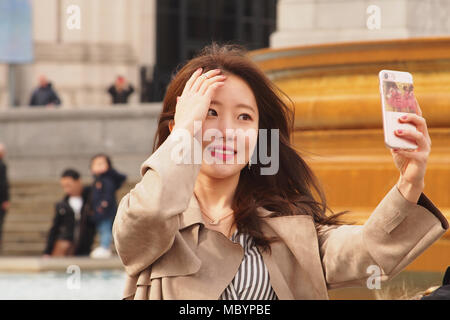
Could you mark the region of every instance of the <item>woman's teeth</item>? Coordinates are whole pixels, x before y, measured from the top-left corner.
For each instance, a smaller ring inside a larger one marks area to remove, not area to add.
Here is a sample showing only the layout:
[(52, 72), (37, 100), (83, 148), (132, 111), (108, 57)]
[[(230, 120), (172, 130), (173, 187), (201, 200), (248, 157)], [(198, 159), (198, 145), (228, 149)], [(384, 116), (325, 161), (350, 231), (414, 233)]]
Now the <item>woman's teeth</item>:
[(216, 153), (229, 154), (234, 154), (234, 151), (230, 150), (224, 150), (216, 149), (214, 150)]

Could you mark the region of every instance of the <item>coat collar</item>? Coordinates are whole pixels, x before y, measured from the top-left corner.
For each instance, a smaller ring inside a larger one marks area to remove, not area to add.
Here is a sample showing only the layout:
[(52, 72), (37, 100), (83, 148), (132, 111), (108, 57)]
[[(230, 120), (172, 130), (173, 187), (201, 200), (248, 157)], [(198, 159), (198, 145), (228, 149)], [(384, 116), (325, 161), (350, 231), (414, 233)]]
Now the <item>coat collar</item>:
[[(309, 264), (313, 263), (316, 270), (321, 270), (320, 264), (314, 264), (314, 255), (319, 249), (313, 246), (317, 243), (314, 232), (312, 216), (287, 216), (270, 218), (266, 217), (273, 212), (262, 207), (258, 207), (258, 215), (264, 218), (263, 231), (268, 237), (279, 236), (285, 244), (298, 260), (299, 268), (309, 269), (302, 264), (308, 263)], [(327, 288), (321, 283), (317, 284), (313, 284), (305, 289), (299, 288), (288, 280), (292, 277), (283, 265), (284, 261), (279, 261), (279, 258), (284, 256), (269, 254), (261, 250), (260, 251), (270, 274), (271, 284), (279, 299), (283, 300), (292, 299), (296, 296), (307, 296), (312, 292), (306, 293), (302, 291), (307, 290), (317, 293), (317, 297), (324, 298), (320, 293)], [(198, 239), (200, 230), (205, 226), (198, 200), (194, 192), (187, 207), (180, 217), (179, 231), (185, 229), (183, 232), (185, 239), (194, 247), (198, 246)], [(185, 272), (193, 272), (198, 271), (201, 261), (184, 264), (178, 273)], [(220, 243), (222, 247), (234, 250), (234, 247), (222, 237), (217, 236), (214, 232), (208, 235)], [(228, 270), (230, 275), (222, 279), (221, 285), (217, 287), (220, 291), (227, 281), (230, 281), (237, 270)], [(312, 250), (303, 250), (304, 246), (298, 246), (298, 243), (306, 242), (311, 241)], [(299, 234), (305, 237), (303, 241), (299, 241)], [(235, 261), (232, 265), (239, 266), (239, 261)], [(280, 246), (276, 246), (272, 250), (280, 250)], [(168, 268), (160, 266), (167, 273)], [(232, 257), (237, 259), (239, 255), (232, 255)], [(221, 293), (214, 292), (211, 297)], [(196, 259), (190, 258), (186, 261), (192, 261)], [(303, 281), (307, 283), (308, 279), (301, 279)], [(188, 228), (195, 225), (198, 227)], [(281, 253), (287, 251), (282, 249)]]
[[(187, 207), (187, 208), (180, 216), (180, 222), (179, 231), (195, 224), (201, 224), (203, 227), (206, 224), (203, 218), (197, 197), (194, 192)], [(266, 217), (272, 213), (272, 212), (262, 207), (258, 207), (258, 214), (262, 217)]]
[[(198, 244), (198, 233), (201, 228), (193, 228), (190, 233), (187, 228), (196, 224), (201, 224), (204, 228), (205, 222), (203, 219), (198, 199), (194, 193), (190, 200), (187, 208), (180, 216), (180, 224), (179, 231), (185, 229), (186, 235), (189, 234), (196, 247)], [(276, 293), (279, 299), (294, 299), (293, 293), (290, 288), (278, 265), (279, 262), (276, 261), (273, 256), (260, 250), (264, 261), (269, 271), (272, 286)], [(262, 217), (266, 217), (272, 213), (272, 212), (262, 207), (258, 207), (258, 214)], [(263, 232), (270, 236), (275, 236), (277, 235), (272, 228), (265, 226)], [(226, 243), (221, 244), (224, 246), (229, 245)], [(237, 270), (233, 270), (234, 275)], [(236, 265), (240, 265), (236, 261)]]
[(187, 208), (180, 216), (180, 223), (179, 230), (185, 229), (186, 228), (192, 225), (197, 224), (205, 225), (205, 221), (203, 219), (201, 211), (199, 204), (199, 202), (194, 192), (187, 207)]

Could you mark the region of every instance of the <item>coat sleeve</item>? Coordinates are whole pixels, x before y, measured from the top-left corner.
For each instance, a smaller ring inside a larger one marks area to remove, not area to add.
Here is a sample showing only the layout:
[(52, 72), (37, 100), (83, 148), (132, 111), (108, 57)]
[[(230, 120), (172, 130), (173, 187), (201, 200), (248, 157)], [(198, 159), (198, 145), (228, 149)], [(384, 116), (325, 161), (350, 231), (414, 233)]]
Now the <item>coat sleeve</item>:
[(55, 204), (55, 212), (52, 225), (48, 233), (47, 238), (46, 246), (44, 250), (43, 254), (46, 254), (51, 255), (56, 240), (58, 235), (58, 231), (61, 224), (61, 217), (59, 213), (59, 203)]
[(384, 281), (390, 279), (396, 275), (415, 259), (444, 234), (450, 225), (443, 215), (426, 196), (423, 192), (416, 204), (406, 199), (395, 185), (380, 202), (364, 225), (318, 226), (319, 248), (328, 289), (357, 286), (366, 286), (370, 276), (379, 275), (379, 280)]
[[(188, 134), (179, 140), (171, 133), (155, 152), (141, 165), (141, 179), (130, 192), (125, 195), (119, 203), (116, 217), (113, 226), (113, 234), (117, 251), (128, 274), (133, 277), (150, 265), (171, 247), (179, 227), (179, 214), (185, 211), (193, 194), (195, 182), (201, 165), (191, 161), (190, 150), (193, 150), (193, 142), (199, 143), (193, 136)], [(180, 155), (181, 150), (186, 151), (182, 153), (182, 161), (178, 161), (176, 154)]]

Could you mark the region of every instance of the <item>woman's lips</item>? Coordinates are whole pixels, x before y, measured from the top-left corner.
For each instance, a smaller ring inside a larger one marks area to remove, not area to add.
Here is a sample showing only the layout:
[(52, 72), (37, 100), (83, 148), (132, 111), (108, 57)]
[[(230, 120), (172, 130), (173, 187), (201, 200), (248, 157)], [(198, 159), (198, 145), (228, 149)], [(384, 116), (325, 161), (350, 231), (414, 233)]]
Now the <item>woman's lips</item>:
[(211, 151), (211, 155), (219, 159), (225, 160), (232, 159), (236, 153), (237, 152), (232, 149), (228, 148), (225, 147), (221, 149), (219, 148), (213, 148)]

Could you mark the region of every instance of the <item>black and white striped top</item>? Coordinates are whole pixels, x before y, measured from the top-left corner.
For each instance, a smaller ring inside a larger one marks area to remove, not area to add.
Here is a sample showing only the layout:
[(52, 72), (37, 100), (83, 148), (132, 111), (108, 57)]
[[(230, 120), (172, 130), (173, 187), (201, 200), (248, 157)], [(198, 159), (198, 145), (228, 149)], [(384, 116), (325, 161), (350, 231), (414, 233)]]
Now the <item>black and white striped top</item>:
[(239, 233), (236, 230), (232, 236), (231, 240), (236, 243), (240, 243), (244, 250), (244, 256), (240, 266), (234, 278), (219, 298), (219, 300), (276, 300), (278, 299), (270, 283), (269, 274), (266, 266), (260, 253), (251, 236), (247, 234)]

